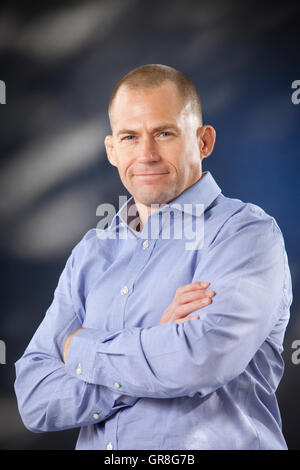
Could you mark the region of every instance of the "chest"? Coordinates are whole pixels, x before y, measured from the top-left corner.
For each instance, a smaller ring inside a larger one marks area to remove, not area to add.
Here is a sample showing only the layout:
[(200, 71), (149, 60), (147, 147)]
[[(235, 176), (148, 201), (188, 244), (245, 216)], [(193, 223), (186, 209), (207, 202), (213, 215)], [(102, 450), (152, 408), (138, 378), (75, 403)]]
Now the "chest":
[(127, 327), (148, 327), (158, 325), (164, 311), (171, 303), (178, 287), (191, 282), (196, 268), (202, 255), (201, 251), (185, 251), (183, 243), (179, 240), (170, 241), (158, 239), (160, 240), (140, 240), (129, 243), (121, 247), (109, 264), (104, 265), (96, 261), (89, 266), (89, 284), (86, 288), (84, 327), (101, 329), (105, 331), (113, 331)]

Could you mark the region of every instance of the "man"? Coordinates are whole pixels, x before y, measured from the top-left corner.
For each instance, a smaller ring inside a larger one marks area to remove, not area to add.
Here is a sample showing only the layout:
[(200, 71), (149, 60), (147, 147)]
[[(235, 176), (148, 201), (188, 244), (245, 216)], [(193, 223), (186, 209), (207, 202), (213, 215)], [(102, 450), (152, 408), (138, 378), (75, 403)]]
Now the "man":
[[(290, 274), (282, 235), (275, 220), (256, 205), (225, 197), (209, 171), (202, 173), (202, 160), (211, 154), (215, 140), (215, 129), (202, 123), (200, 98), (193, 83), (180, 72), (163, 65), (146, 65), (129, 72), (115, 88), (109, 106), (112, 135), (106, 137), (105, 143), (108, 159), (118, 170), (122, 182), (132, 196), (121, 208), (106, 230), (91, 229), (73, 250), (61, 275), (51, 306), (21, 359), (16, 364), (17, 374), (15, 388), (20, 412), (25, 425), (35, 433), (81, 427), (76, 449), (286, 449), (275, 392), (283, 373), (282, 346), (292, 298)], [(192, 223), (199, 228), (204, 220), (204, 239), (201, 229), (195, 232), (195, 243), (191, 249), (184, 232), (181, 237), (161, 237), (163, 228), (178, 229), (183, 219), (184, 228)], [(150, 227), (158, 227), (158, 236), (151, 237)]]

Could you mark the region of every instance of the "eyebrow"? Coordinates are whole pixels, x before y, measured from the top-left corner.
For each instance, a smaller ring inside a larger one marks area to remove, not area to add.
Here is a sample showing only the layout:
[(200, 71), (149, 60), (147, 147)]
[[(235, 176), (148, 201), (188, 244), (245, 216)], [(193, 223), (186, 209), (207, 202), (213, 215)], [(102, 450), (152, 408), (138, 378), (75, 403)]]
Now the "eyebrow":
[[(153, 134), (155, 132), (161, 132), (167, 129), (171, 129), (175, 130), (179, 133), (180, 132), (178, 128), (178, 127), (173, 124), (170, 124), (169, 123), (153, 128), (152, 130)], [(124, 128), (119, 131), (118, 132), (116, 135), (119, 136), (123, 134), (135, 134), (138, 132), (136, 131)]]

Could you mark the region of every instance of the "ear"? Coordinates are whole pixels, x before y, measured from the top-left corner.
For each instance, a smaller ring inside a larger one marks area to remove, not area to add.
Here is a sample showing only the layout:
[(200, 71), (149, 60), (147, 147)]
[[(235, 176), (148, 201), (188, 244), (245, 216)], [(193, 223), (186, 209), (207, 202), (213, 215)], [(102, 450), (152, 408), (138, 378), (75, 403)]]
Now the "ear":
[(106, 135), (104, 142), (106, 150), (108, 160), (112, 165), (117, 167), (117, 163), (114, 155), (115, 153), (114, 148), (113, 137), (112, 135), (108, 135), (107, 137)]
[(212, 153), (214, 146), (216, 138), (216, 133), (215, 129), (211, 126), (210, 125), (207, 125), (200, 127), (197, 132), (198, 136), (198, 140), (201, 160), (207, 157)]

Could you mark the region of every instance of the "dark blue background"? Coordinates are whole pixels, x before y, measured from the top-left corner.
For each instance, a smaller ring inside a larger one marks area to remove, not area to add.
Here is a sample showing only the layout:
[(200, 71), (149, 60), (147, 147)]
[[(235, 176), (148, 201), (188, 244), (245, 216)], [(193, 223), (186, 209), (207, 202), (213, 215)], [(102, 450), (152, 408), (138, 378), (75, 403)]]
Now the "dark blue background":
[(50, 304), (59, 275), (72, 248), (88, 229), (97, 225), (96, 207), (103, 202), (113, 203), (118, 210), (118, 196), (129, 195), (120, 182), (117, 170), (107, 162), (102, 139), (109, 131), (106, 109), (114, 85), (128, 71), (142, 64), (161, 63), (178, 68), (195, 82), (202, 98), (204, 122), (215, 126), (217, 137), (214, 153), (204, 162), (203, 170), (210, 170), (225, 195), (257, 204), (276, 219), (284, 235), (293, 281), (294, 300), (284, 346), (285, 374), (277, 393), (282, 416), (284, 432), (289, 448), (300, 448), (299, 420), (300, 365), (291, 363), (292, 342), (300, 337), (299, 295), (300, 274), (299, 229), (299, 148), (300, 106), (292, 103), (292, 81), (300, 79), (299, 60), (299, 7), (295, 1), (275, 2), (196, 0), (179, 1), (97, 0), (99, 1), (2, 2), (0, 12), (0, 79), (6, 82), (8, 104), (0, 106), (0, 141), (1, 291), (0, 339), (6, 342), (8, 363), (0, 366), (0, 449), (73, 449), (78, 430), (35, 435), (25, 429), (18, 415), (13, 386), (15, 376), (14, 362), (20, 357)]

